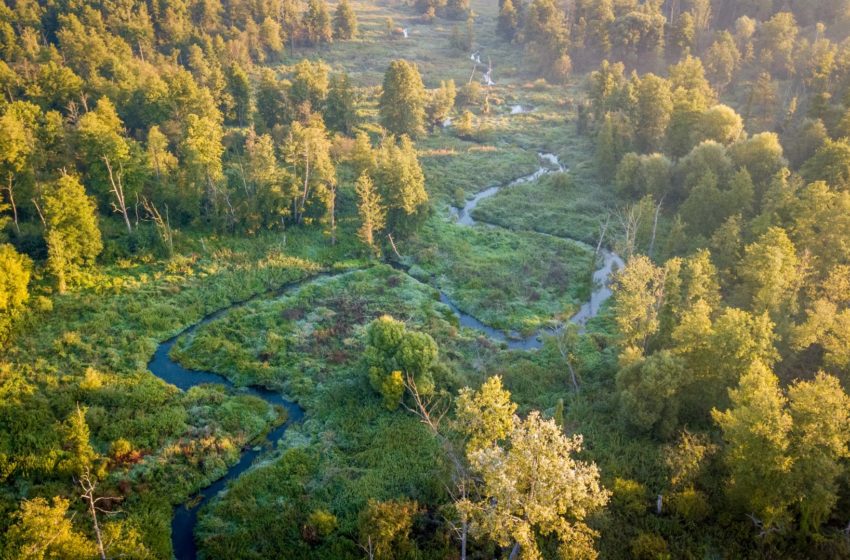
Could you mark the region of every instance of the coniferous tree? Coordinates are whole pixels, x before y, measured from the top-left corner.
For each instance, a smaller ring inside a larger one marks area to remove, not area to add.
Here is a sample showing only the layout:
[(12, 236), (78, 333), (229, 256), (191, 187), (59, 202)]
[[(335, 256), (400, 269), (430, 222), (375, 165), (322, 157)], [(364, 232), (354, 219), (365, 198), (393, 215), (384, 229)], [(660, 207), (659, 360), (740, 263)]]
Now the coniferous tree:
[(425, 109), (426, 93), (417, 66), (405, 60), (394, 60), (385, 73), (380, 103), (381, 124), (390, 132), (397, 135), (405, 134), (411, 137), (415, 137), (422, 133), (425, 116)]
[(418, 160), (414, 146), (408, 137), (404, 136), (397, 142), (392, 136), (385, 140), (378, 153), (375, 179), (382, 197), (387, 207), (387, 230), (398, 237), (408, 235), (416, 229), (426, 215), (428, 196), (424, 186), (424, 175)]
[(43, 194), (43, 209), (45, 221), (45, 234), (48, 250), (48, 266), (56, 279), (59, 292), (64, 293), (69, 282), (73, 282), (82, 270), (93, 265), (103, 246), (100, 231), (97, 224), (96, 207), (94, 203), (87, 195), (82, 185), (76, 177), (65, 175), (46, 188)]
[(333, 34), (335, 39), (340, 40), (351, 40), (357, 36), (358, 28), (356, 15), (354, 11), (347, 0), (341, 0), (335, 10), (333, 23), (334, 29)]
[(325, 120), (329, 128), (349, 135), (357, 124), (356, 99), (355, 93), (348, 76), (345, 72), (331, 76), (324, 112)]
[(358, 178), (355, 185), (355, 190), (358, 197), (358, 210), (362, 226), (358, 229), (358, 237), (374, 252), (378, 252), (375, 236), (385, 227), (386, 211), (381, 197), (368, 174), (364, 172)]
[(329, 43), (333, 42), (333, 33), (330, 16), (327, 4), (325, 0), (309, 0), (306, 11), (303, 13), (302, 24), (305, 41), (312, 46)]
[(508, 41), (512, 41), (515, 37), (519, 26), (519, 15), (514, 5), (512, 0), (503, 0), (500, 9), (497, 26), (497, 31), (502, 38)]

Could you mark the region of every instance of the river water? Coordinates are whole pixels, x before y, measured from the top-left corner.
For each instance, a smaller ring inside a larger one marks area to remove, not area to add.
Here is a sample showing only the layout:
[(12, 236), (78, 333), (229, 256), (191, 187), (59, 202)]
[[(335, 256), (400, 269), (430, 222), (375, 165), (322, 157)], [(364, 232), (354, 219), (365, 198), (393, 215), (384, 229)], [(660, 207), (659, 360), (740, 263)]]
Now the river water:
[[(233, 308), (245, 305), (248, 301), (235, 304), (206, 316), (200, 321), (159, 345), (148, 365), (149, 370), (159, 378), (185, 391), (195, 386), (205, 384), (217, 384), (261, 398), (271, 405), (284, 407), (288, 413), (287, 422), (269, 431), (266, 437), (266, 446), (273, 446), (283, 435), (289, 425), (302, 419), (305, 413), (297, 404), (282, 397), (278, 392), (259, 387), (236, 389), (231, 381), (216, 373), (187, 369), (171, 359), (170, 353), (178, 337), (192, 334), (200, 327), (219, 318)], [(265, 450), (261, 445), (243, 452), (238, 462), (222, 477), (200, 491), (196, 498), (187, 503), (175, 507), (172, 523), (172, 543), (175, 559), (180, 560), (193, 560), (198, 557), (194, 533), (199, 509), (225, 488), (228, 482), (245, 472)], [(460, 310), (444, 292), (440, 291), (440, 301), (449, 307), (457, 317), (461, 326), (475, 330), (513, 350), (532, 350), (540, 348), (543, 343), (542, 334), (556, 334), (562, 327), (542, 330), (524, 338), (514, 333), (507, 333), (483, 324), (476, 318)], [(611, 296), (610, 279), (615, 270), (623, 266), (623, 260), (615, 253), (602, 249), (600, 253), (600, 266), (593, 274), (594, 287), (591, 297), (569, 321), (583, 328), (588, 319), (597, 316), (602, 304)], [(498, 193), (501, 189), (537, 180), (548, 173), (566, 170), (554, 154), (540, 153), (542, 165), (533, 173), (503, 185), (491, 187), (475, 195), (460, 209), (453, 209), (458, 224), (471, 227), (477, 223), (470, 215), (479, 202)], [(331, 276), (323, 274), (308, 280), (290, 284), (277, 291), (277, 297), (290, 293), (307, 282)]]

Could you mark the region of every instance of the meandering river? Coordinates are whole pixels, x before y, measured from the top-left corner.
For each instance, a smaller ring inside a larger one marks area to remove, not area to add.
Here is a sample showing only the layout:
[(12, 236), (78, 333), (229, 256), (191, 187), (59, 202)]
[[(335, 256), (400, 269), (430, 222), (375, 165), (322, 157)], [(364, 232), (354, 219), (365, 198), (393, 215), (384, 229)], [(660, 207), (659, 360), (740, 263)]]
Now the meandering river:
[[(244, 451), (237, 464), (230, 468), (225, 475), (200, 491), (197, 497), (186, 504), (175, 507), (172, 525), (172, 543), (176, 560), (193, 560), (198, 556), (194, 534), (198, 512), (202, 506), (224, 489), (229, 481), (237, 477), (249, 468), (263, 451), (263, 447), (257, 446)], [(216, 373), (187, 369), (171, 359), (170, 353), (179, 336), (190, 335), (200, 327), (220, 317), (232, 309), (246, 304), (256, 297), (212, 313), (158, 346), (148, 366), (151, 373), (183, 390), (202, 384), (218, 384), (235, 389), (231, 381)], [(601, 306), (611, 295), (609, 284), (612, 273), (623, 264), (622, 258), (609, 251), (601, 250), (600, 266), (593, 275), (594, 287), (590, 298), (569, 321), (583, 327), (587, 320), (597, 315)], [(474, 329), (514, 350), (532, 350), (542, 346), (542, 334), (555, 334), (560, 329), (546, 329), (523, 338), (489, 327), (457, 307), (446, 294), (440, 291), (440, 300), (455, 312), (461, 326)], [(471, 214), (479, 202), (498, 193), (501, 189), (536, 180), (549, 173), (566, 170), (554, 154), (538, 154), (543, 164), (533, 173), (503, 185), (491, 187), (477, 194), (467, 202), (462, 209), (454, 209), (458, 224), (471, 227), (476, 223)], [(281, 438), (289, 425), (302, 419), (305, 412), (297, 404), (285, 399), (277, 392), (260, 387), (249, 387), (240, 390), (264, 400), (271, 405), (284, 407), (288, 413), (287, 422), (269, 431), (266, 438), (268, 444), (273, 445)], [(293, 292), (304, 284), (329, 275), (324, 274), (305, 281), (289, 284), (278, 291), (278, 297)]]

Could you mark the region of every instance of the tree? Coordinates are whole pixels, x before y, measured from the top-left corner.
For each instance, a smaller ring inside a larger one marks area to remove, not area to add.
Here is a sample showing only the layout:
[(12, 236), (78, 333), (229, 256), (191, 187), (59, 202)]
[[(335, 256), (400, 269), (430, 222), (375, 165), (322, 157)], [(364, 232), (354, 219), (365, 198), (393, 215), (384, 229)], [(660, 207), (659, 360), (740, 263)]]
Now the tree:
[(670, 120), (672, 109), (672, 101), (670, 87), (668, 81), (653, 74), (648, 74), (638, 80), (635, 86), (636, 99), (635, 116), (635, 138), (637, 147), (645, 153), (651, 153), (659, 150)]
[(302, 26), (304, 38), (308, 45), (314, 46), (324, 43), (331, 43), (333, 39), (333, 34), (329, 12), (325, 0), (308, 0), (307, 8), (302, 17)]
[(386, 209), (383, 204), (381, 197), (368, 174), (364, 171), (356, 181), (355, 190), (359, 200), (358, 209), (361, 221), (361, 225), (358, 231), (358, 236), (374, 253), (378, 251), (374, 235), (385, 227)]
[(346, 73), (332, 75), (325, 104), (324, 117), (329, 128), (350, 135), (357, 123), (356, 98), (354, 90)]
[(807, 162), (802, 166), (801, 173), (807, 182), (824, 181), (833, 188), (840, 190), (850, 190), (850, 141), (845, 139), (833, 140), (826, 138), (823, 144)]
[(347, 0), (341, 0), (335, 10), (333, 23), (334, 29), (333, 33), (336, 40), (350, 40), (356, 37), (358, 30), (356, 14)]
[(425, 114), (425, 106), (426, 96), (424, 86), (416, 65), (404, 60), (393, 60), (384, 76), (383, 88), (380, 100), (380, 112), (382, 125), (393, 134), (415, 137), (422, 133)]
[(128, 233), (132, 234), (132, 227), (127, 199), (134, 193), (128, 191), (125, 184), (125, 167), (130, 163), (130, 146), (123, 134), (123, 125), (112, 102), (104, 97), (98, 103), (96, 109), (85, 114), (79, 119), (77, 129), (79, 134), (88, 174), (98, 191), (111, 194), (113, 210), (122, 214)]
[(80, 476), (91, 469), (98, 455), (92, 447), (90, 441), (90, 432), (85, 416), (88, 409), (77, 406), (69, 416), (65, 425), (66, 455), (59, 465), (61, 470), (74, 476)]
[(48, 250), (48, 267), (56, 278), (59, 292), (65, 293), (69, 281), (74, 281), (83, 269), (93, 265), (103, 246), (100, 232), (97, 221), (95, 204), (86, 194), (82, 185), (76, 177), (69, 175), (64, 175), (47, 187), (43, 194), (43, 209), (45, 221), (45, 234)]
[(711, 415), (722, 430), (725, 443), (724, 458), (730, 472), (728, 491), (730, 497), (746, 511), (753, 514), (764, 529), (768, 530), (785, 519), (790, 501), (788, 479), (792, 463), (789, 451), (792, 418), (784, 409), (786, 401), (780, 390), (776, 376), (763, 364), (756, 362), (741, 378), (738, 388), (728, 390), (732, 404), (731, 409), (721, 412), (715, 409)]
[(28, 287), (31, 275), (32, 263), (27, 256), (18, 254), (10, 244), (0, 244), (0, 349), (7, 340), (14, 323), (20, 316), (29, 297)]
[(233, 109), (230, 121), (241, 126), (245, 126), (250, 123), (252, 114), (251, 88), (248, 75), (242, 67), (233, 62), (228, 68), (226, 74), (227, 88), (233, 101)]
[(739, 275), (743, 282), (743, 288), (757, 313), (768, 311), (774, 320), (786, 319), (797, 310), (797, 296), (801, 283), (801, 270), (795, 247), (783, 229), (771, 226), (756, 242), (745, 246), (744, 257), (738, 269)]
[(431, 123), (438, 126), (444, 123), (449, 116), (455, 105), (456, 91), (454, 80), (441, 81), (438, 89), (431, 91), (427, 109), (428, 118)]
[(736, 45), (733, 37), (728, 31), (724, 31), (719, 34), (717, 39), (709, 48), (705, 56), (706, 62), (706, 72), (707, 76), (718, 91), (723, 92), (732, 82), (741, 63), (741, 54)]
[(721, 144), (728, 145), (733, 143), (740, 139), (744, 132), (743, 121), (741, 117), (731, 108), (725, 105), (715, 105), (703, 113), (698, 124), (698, 128), (695, 132), (694, 144), (698, 144), (706, 140), (711, 140)]
[(484, 382), (479, 390), (473, 390), (467, 387), (460, 390), (456, 403), (456, 420), (466, 439), (467, 451), (473, 451), (490, 447), (499, 443), (506, 439), (512, 430), (514, 415), (517, 405), (512, 402), (510, 393), (503, 388), (501, 377), (494, 376), (489, 378)]
[(517, 33), (519, 25), (519, 15), (512, 1), (513, 0), (503, 0), (501, 3), (497, 25), (497, 32), (505, 41), (512, 41)]
[(797, 382), (789, 388), (790, 414), (793, 421), (791, 436), (790, 453), (794, 459), (792, 470), (792, 488), (796, 494), (795, 507), (799, 513), (801, 530), (805, 535), (816, 531), (828, 518), (838, 499), (838, 480), (841, 475), (843, 460), (850, 456), (847, 442), (850, 438), (850, 400), (836, 377), (820, 373), (812, 380)]
[(0, 192), (5, 191), (5, 196), (12, 211), (13, 219), (16, 229), (20, 232), (19, 223), (18, 206), (15, 198), (16, 186), (32, 166), (32, 161), (37, 146), (36, 127), (36, 117), (40, 112), (38, 108), (30, 103), (18, 101), (7, 105), (0, 119)]
[(398, 558), (412, 558), (417, 551), (416, 542), (410, 538), (414, 517), (418, 513), (419, 507), (415, 501), (403, 500), (395, 500), (380, 502), (370, 499), (366, 507), (360, 514), (358, 522), (360, 538), (360, 545), (366, 552), (370, 560), (394, 560)]
[(526, 9), (525, 24), (522, 34), (522, 40), (528, 47), (539, 68), (551, 78), (562, 81), (569, 72), (571, 64), (568, 53), (569, 35), (569, 30), (566, 22), (564, 10), (560, 8), (554, 0), (533, 0)]
[(55, 497), (49, 502), (44, 498), (39, 497), (31, 500), (23, 500), (20, 509), (14, 516), (14, 523), (7, 533), (5, 551), (12, 557), (22, 560), (35, 560), (83, 558), (92, 558), (97, 554), (95, 545), (83, 535), (73, 529), (72, 518), (68, 516), (69, 502), (66, 498)]
[(685, 370), (682, 360), (667, 351), (653, 353), (649, 358), (627, 365), (618, 372), (616, 380), (622, 415), (627, 424), (645, 432), (651, 432), (662, 438), (669, 438), (678, 426), (679, 420), (679, 401), (678, 394), (683, 385)]
[(327, 216), (328, 211), (332, 209), (330, 197), (336, 184), (336, 170), (330, 154), (330, 144), (324, 124), (320, 117), (314, 117), (305, 125), (295, 121), (291, 126), (289, 136), (283, 148), (284, 157), (301, 192), (293, 200), (293, 209), (292, 214), (297, 224), (301, 223), (306, 217), (312, 219)]
[(594, 464), (576, 460), (574, 456), (582, 450), (582, 436), (566, 437), (554, 421), (542, 419), (537, 411), (532, 411), (524, 421), (514, 416), (513, 425), (506, 443), (472, 450), (469, 454), (470, 464), (481, 478), (481, 500), (464, 500), (458, 506), (475, 520), (472, 530), (487, 536), (501, 546), (513, 546), (512, 559), (521, 553), (523, 558), (534, 559), (542, 558), (538, 539), (544, 535), (557, 540), (559, 555), (570, 558), (597, 558), (593, 543), (596, 533), (584, 522), (588, 516), (604, 507), (610, 494), (601, 486), (598, 469)]
[(184, 179), (188, 191), (198, 198), (203, 191), (203, 207), (208, 218), (214, 218), (225, 205), (232, 210), (227, 193), (222, 184), (224, 178), (223, 174), (222, 157), (224, 150), (222, 142), (224, 133), (220, 124), (216, 119), (206, 116), (200, 117), (194, 114), (189, 114), (181, 148), (183, 156)]
[(302, 59), (295, 67), (291, 82), (289, 93), (290, 100), (294, 107), (303, 112), (305, 104), (309, 104), (309, 109), (320, 113), (325, 106), (325, 102), (328, 96), (330, 83), (329, 78), (330, 67), (322, 61), (313, 62), (307, 59)]
[(391, 234), (408, 235), (417, 228), (426, 215), (428, 196), (424, 186), (424, 174), (420, 165), (412, 142), (406, 136), (402, 136), (398, 144), (392, 136), (384, 140), (377, 155), (377, 169), (375, 175), (375, 180), (382, 198), (387, 206), (387, 229)]
[(758, 31), (757, 43), (760, 60), (764, 68), (768, 68), (778, 75), (787, 76), (794, 72), (794, 49), (799, 31), (794, 15), (789, 12), (780, 12), (761, 25)]
[(367, 329), (367, 343), (364, 355), (368, 370), (368, 377), (373, 388), (383, 396), (385, 406), (390, 410), (396, 409), (401, 403), (406, 388), (415, 389), (420, 395), (428, 395), (434, 391), (433, 369), (437, 362), (438, 348), (432, 337), (425, 333), (407, 330), (405, 324), (385, 314), (370, 323)]
[(642, 255), (631, 258), (623, 269), (617, 273), (613, 287), (615, 315), (622, 347), (642, 354), (646, 349), (650, 338), (658, 331), (659, 325), (658, 314), (662, 303), (665, 269), (654, 266), (648, 257)]

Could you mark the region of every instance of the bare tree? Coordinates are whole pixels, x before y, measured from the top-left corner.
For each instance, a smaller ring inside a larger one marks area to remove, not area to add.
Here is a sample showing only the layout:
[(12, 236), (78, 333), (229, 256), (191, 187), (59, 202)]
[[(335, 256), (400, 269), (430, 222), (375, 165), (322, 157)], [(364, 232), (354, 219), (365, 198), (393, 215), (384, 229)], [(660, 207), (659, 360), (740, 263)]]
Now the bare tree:
[(560, 331), (556, 339), (558, 349), (568, 368), (571, 378), (572, 385), (577, 393), (580, 389), (575, 364), (575, 348), (578, 341), (578, 330), (575, 324), (567, 324)]
[(143, 197), (141, 203), (147, 214), (147, 220), (152, 221), (156, 226), (161, 238), (167, 245), (169, 256), (173, 256), (173, 231), (170, 225), (170, 221), (168, 213), (168, 207), (166, 203), (165, 208), (165, 219), (156, 206), (149, 200)]
[(16, 203), (14, 198), (13, 181), (13, 174), (9, 172), (8, 177), (8, 183), (5, 189), (7, 191), (9, 200), (13, 213), (13, 219), (16, 231), (20, 233), (19, 225), (17, 208)]
[(90, 469), (86, 467), (78, 482), (83, 492), (80, 497), (85, 501), (88, 506), (90, 516), (91, 516), (97, 544), (98, 552), (101, 560), (106, 560), (106, 555), (103, 541), (102, 534), (98, 520), (98, 512), (109, 515), (117, 512), (104, 509), (98, 504), (120, 500), (120, 498), (103, 496), (95, 497), (96, 485), (96, 480), (91, 476)]
[(121, 213), (124, 219), (129, 234), (132, 234), (132, 226), (129, 217), (126, 202), (122, 179), (123, 173), (123, 166), (119, 165), (119, 169), (117, 173), (113, 173), (113, 169), (108, 156), (103, 156), (103, 160), (107, 168), (111, 186), (111, 190), (115, 197), (116, 201), (111, 204), (115, 211)]

